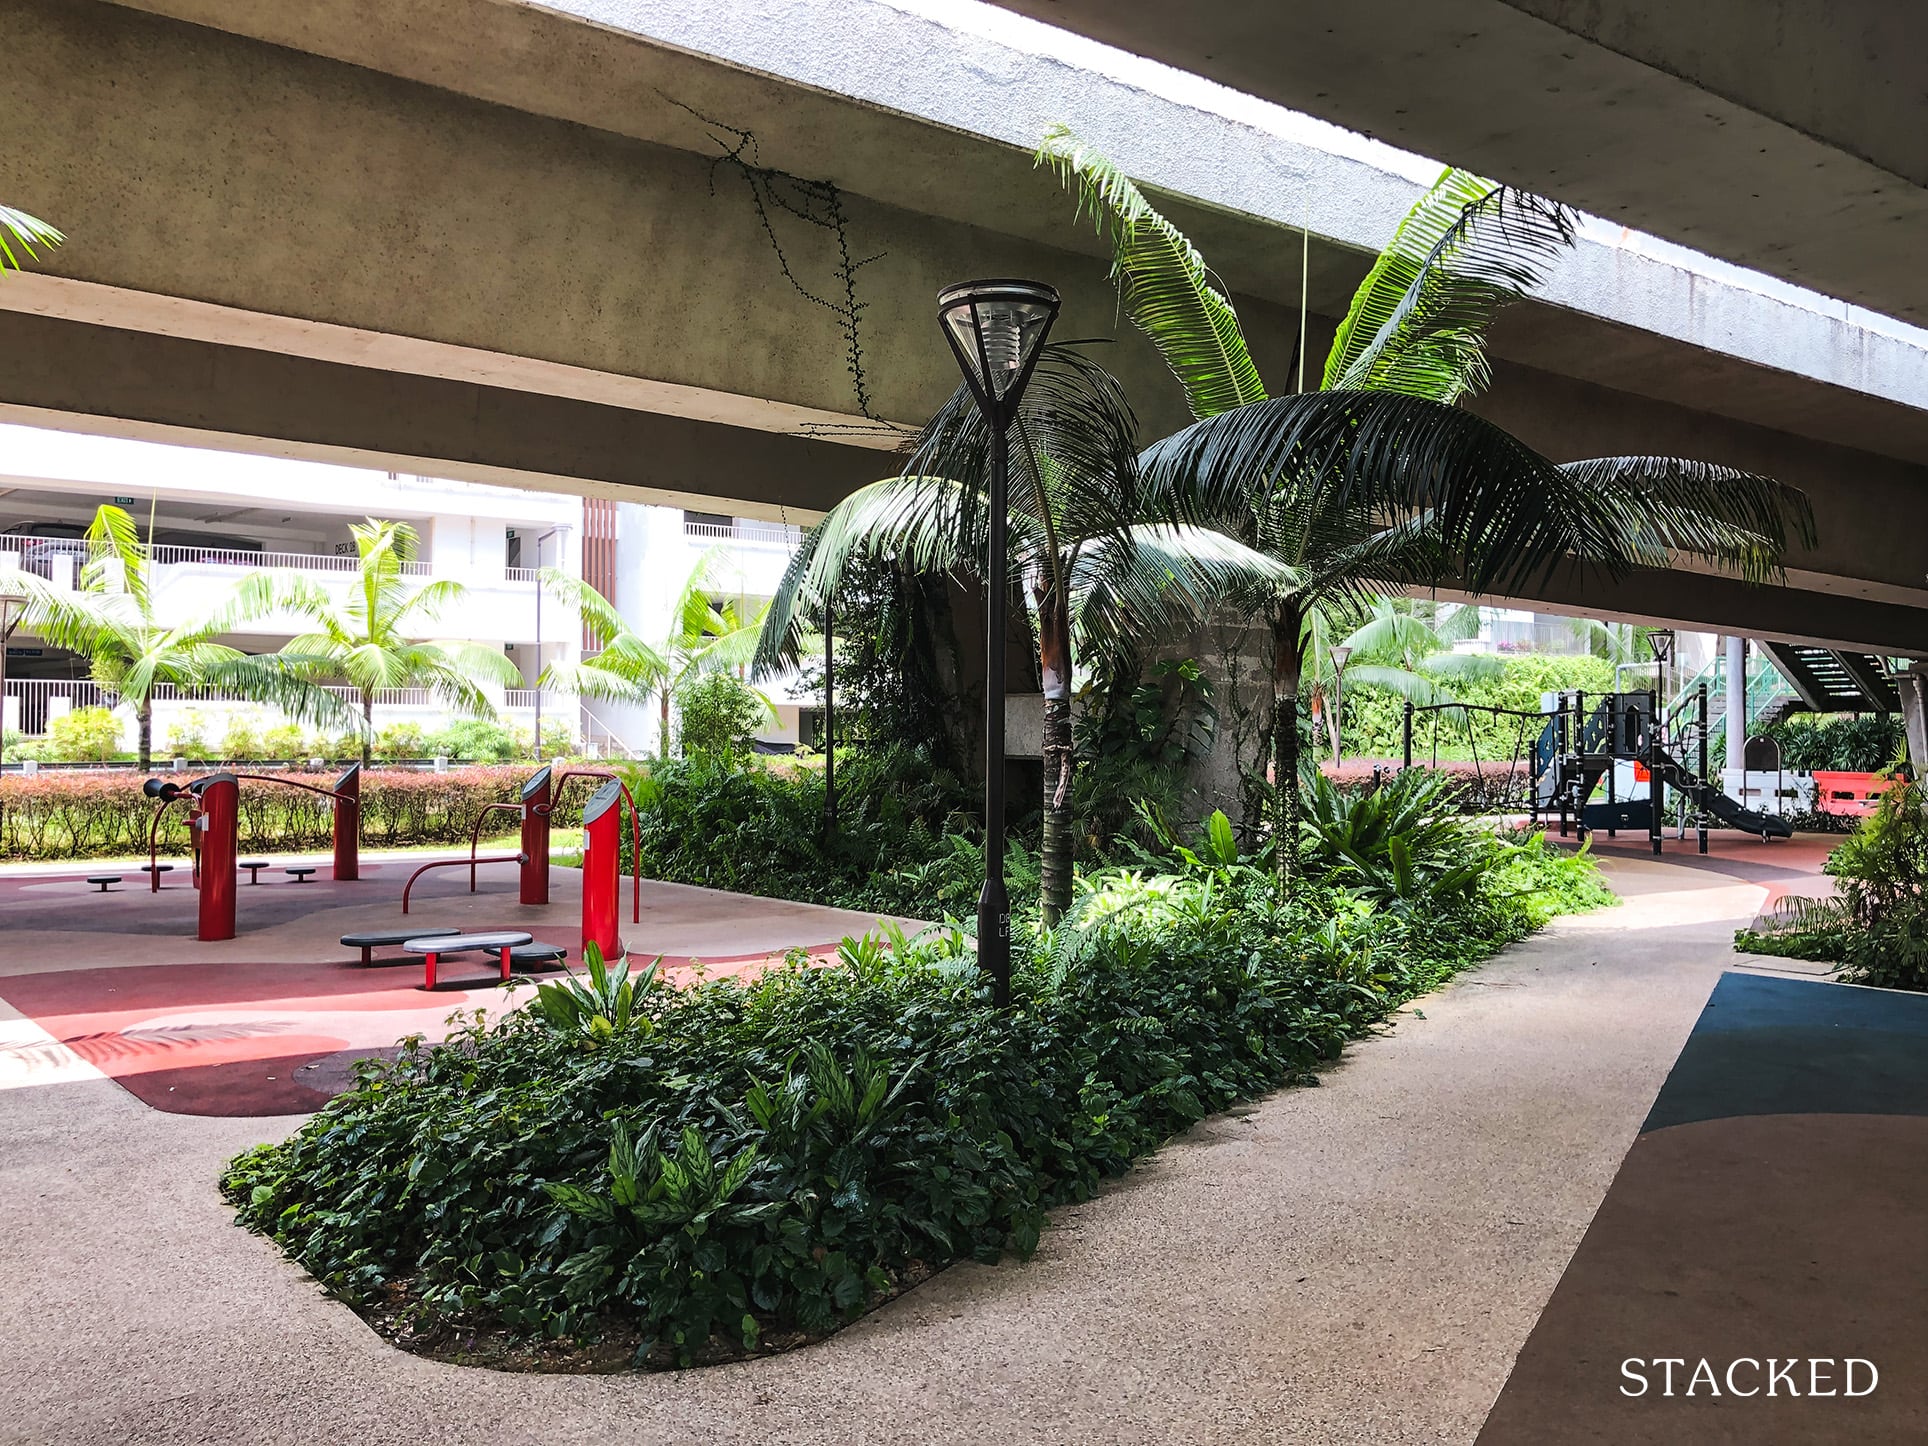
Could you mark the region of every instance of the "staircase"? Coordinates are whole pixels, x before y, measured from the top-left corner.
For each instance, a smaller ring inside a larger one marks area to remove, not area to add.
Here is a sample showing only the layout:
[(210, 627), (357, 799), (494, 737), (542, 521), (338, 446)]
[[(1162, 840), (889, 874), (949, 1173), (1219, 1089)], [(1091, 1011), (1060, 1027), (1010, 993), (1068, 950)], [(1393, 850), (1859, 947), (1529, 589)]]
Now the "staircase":
[(1799, 696), (1800, 706), (1814, 712), (1891, 713), (1900, 711), (1900, 698), (1880, 656), (1763, 641), (1757, 646), (1767, 655)]
[[(1879, 656), (1772, 642), (1756, 642), (1750, 653), (1747, 674), (1747, 713), (1750, 734), (1797, 711), (1866, 713), (1899, 711), (1900, 701), (1894, 685), (1887, 677), (1884, 661)], [(1673, 708), (1678, 709), (1703, 682), (1709, 692), (1709, 724), (1711, 736), (1720, 737), (1724, 727), (1726, 694), (1725, 653), (1717, 653), (1714, 659), (1676, 692)]]

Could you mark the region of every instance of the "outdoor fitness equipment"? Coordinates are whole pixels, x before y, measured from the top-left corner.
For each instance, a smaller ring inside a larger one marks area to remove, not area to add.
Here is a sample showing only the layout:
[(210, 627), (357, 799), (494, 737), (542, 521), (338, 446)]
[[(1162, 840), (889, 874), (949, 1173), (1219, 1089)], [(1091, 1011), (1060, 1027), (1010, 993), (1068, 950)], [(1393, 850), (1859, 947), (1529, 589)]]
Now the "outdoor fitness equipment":
[[(477, 867), (482, 864), (515, 862), (519, 867), (519, 902), (526, 905), (546, 905), (550, 899), (550, 843), (553, 817), (569, 782), (580, 777), (604, 780), (604, 789), (614, 788), (628, 807), (635, 864), (632, 880), (632, 920), (640, 923), (640, 817), (631, 794), (619, 776), (607, 770), (580, 768), (554, 773), (550, 765), (543, 765), (521, 786), (518, 801), (486, 803), (479, 812), (471, 832), (471, 852), (467, 859), (435, 860), (417, 867), (404, 886), (401, 911), (407, 915), (413, 883), (423, 874), (439, 868), (468, 866), (472, 894), (477, 888)], [(511, 811), (518, 815), (521, 831), (518, 853), (487, 856), (478, 855), (480, 834), (490, 813)], [(620, 815), (616, 815), (618, 855), (620, 850)]]
[(200, 893), (197, 936), (202, 941), (226, 940), (236, 936), (236, 887), (238, 872), (238, 817), (239, 785), (242, 780), (279, 785), (318, 794), (333, 799), (334, 877), (343, 881), (358, 879), (359, 790), (360, 764), (354, 764), (329, 789), (276, 775), (238, 774), (224, 771), (182, 784), (153, 777), (145, 781), (142, 793), (160, 803), (150, 824), (150, 888), (159, 891), (158, 829), (169, 807), (184, 798), (189, 800), (194, 885)]
[(582, 945), (585, 955), (593, 942), (607, 959), (615, 959), (623, 953), (619, 920), (621, 868), (620, 852), (622, 815), (618, 803), (628, 795), (619, 780), (611, 779), (598, 788), (583, 807), (584, 845), (582, 863)]

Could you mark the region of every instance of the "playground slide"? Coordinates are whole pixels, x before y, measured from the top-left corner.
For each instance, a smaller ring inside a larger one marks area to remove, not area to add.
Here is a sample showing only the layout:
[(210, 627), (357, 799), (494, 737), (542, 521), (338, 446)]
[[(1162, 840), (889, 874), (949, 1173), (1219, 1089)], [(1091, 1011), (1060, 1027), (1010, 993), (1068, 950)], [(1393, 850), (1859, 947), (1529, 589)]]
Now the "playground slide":
[(1763, 837), (1791, 837), (1794, 828), (1786, 819), (1747, 808), (1711, 784), (1704, 781), (1665, 752), (1656, 754), (1656, 770), (1662, 782), (1688, 796), (1701, 809), (1730, 826)]

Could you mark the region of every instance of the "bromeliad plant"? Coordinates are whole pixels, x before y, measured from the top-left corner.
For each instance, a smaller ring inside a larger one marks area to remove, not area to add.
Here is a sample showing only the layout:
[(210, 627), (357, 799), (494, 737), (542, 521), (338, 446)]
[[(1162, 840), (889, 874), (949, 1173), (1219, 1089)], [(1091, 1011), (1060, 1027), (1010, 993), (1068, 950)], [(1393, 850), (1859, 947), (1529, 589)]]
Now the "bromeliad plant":
[(531, 1009), (558, 1032), (578, 1040), (585, 1049), (595, 1049), (632, 1027), (648, 1028), (651, 1020), (638, 1006), (657, 984), (661, 957), (634, 973), (623, 960), (613, 969), (606, 963), (600, 946), (592, 940), (584, 946), (585, 981), (572, 973), (568, 979), (540, 983)]
[(1505, 846), (1492, 834), (1458, 817), (1451, 780), (1414, 768), (1399, 773), (1377, 788), (1342, 789), (1320, 774), (1311, 779), (1302, 827), (1302, 854), (1308, 869), (1383, 908), (1436, 910), (1464, 903), (1501, 859)]

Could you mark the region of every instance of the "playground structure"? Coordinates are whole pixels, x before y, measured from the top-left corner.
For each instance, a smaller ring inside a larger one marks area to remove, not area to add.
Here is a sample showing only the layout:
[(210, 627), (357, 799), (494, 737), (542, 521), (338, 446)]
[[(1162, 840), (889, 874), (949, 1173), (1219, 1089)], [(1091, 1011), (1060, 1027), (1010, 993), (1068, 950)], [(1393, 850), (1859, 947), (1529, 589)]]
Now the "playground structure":
[(243, 781), (290, 787), (328, 797), (333, 801), (331, 826), (334, 876), (340, 882), (359, 878), (360, 763), (352, 765), (328, 788), (276, 775), (219, 771), (183, 785), (153, 777), (143, 784), (143, 793), (160, 804), (150, 823), (149, 889), (159, 891), (163, 870), (158, 860), (158, 831), (170, 807), (183, 799), (188, 801), (193, 884), (199, 892), (197, 938), (203, 941), (227, 940), (236, 937), (236, 889), (240, 865), (238, 855), (239, 789)]
[(1469, 741), (1476, 737), (1469, 718), (1474, 714), (1515, 719), (1515, 744), (1503, 774), (1497, 760), (1472, 759), (1484, 810), (1526, 813), (1534, 824), (1557, 817), (1563, 837), (1573, 828), (1582, 839), (1599, 829), (1612, 838), (1622, 829), (1646, 832), (1653, 852), (1660, 855), (1671, 795), (1679, 837), (1694, 829), (1699, 852), (1707, 853), (1709, 823), (1716, 821), (1767, 840), (1792, 836), (1792, 826), (1779, 812), (1747, 807), (1710, 781), (1707, 688), (1703, 685), (1664, 711), (1654, 690), (1590, 695), (1579, 691), (1546, 695), (1539, 712), (1462, 704), (1406, 705), (1403, 726), (1403, 765), (1413, 766), (1417, 723), (1430, 716), (1436, 762), (1440, 721), (1450, 718), (1462, 723)]

